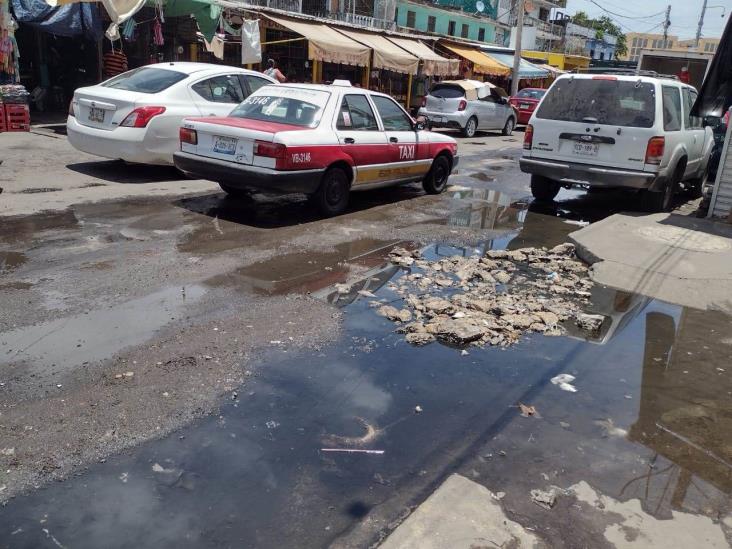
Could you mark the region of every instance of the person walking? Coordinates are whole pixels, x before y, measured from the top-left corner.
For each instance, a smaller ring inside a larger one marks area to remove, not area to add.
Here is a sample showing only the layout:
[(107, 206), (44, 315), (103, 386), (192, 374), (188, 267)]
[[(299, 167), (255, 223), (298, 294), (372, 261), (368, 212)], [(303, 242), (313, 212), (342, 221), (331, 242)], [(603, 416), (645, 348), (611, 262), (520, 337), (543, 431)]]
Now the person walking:
[(268, 59), (268, 68), (264, 72), (264, 74), (276, 80), (281, 83), (284, 83), (287, 79), (283, 73), (277, 68), (276, 63), (273, 59)]

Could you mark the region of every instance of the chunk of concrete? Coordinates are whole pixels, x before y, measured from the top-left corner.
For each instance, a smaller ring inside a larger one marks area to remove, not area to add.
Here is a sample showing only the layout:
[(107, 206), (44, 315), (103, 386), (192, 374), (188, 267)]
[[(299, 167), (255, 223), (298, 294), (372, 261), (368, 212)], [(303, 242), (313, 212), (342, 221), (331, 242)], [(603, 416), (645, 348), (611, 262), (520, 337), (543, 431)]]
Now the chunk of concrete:
[(380, 547), (380, 549), (469, 549), (477, 547), (493, 547), (532, 548), (540, 546), (538, 538), (517, 523), (508, 519), (493, 493), (481, 485), (456, 474), (451, 476), (391, 534)]
[(619, 289), (698, 309), (716, 309), (732, 313), (732, 301), (729, 296), (729, 289), (732, 285), (732, 227), (707, 220), (663, 213), (643, 216), (633, 216), (617, 214), (570, 234), (569, 239), (576, 245), (576, 254), (586, 262), (593, 264), (591, 276), (595, 282)]

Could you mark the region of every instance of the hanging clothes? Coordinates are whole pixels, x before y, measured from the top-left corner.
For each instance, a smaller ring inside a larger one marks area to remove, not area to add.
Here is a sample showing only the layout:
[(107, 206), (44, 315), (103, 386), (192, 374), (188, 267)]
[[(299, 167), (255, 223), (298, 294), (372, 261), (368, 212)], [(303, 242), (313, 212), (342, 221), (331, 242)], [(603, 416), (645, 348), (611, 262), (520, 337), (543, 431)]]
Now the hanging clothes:
[(133, 18), (129, 18), (123, 25), (121, 32), (122, 36), (125, 40), (130, 41), (134, 35), (137, 24)]
[(204, 41), (205, 47), (207, 52), (213, 53), (216, 58), (222, 60), (224, 59), (224, 40), (220, 36), (215, 35), (210, 43), (204, 36)]
[(164, 39), (163, 35), (162, 26), (159, 19), (156, 18), (153, 24), (153, 43), (159, 47), (164, 45)]

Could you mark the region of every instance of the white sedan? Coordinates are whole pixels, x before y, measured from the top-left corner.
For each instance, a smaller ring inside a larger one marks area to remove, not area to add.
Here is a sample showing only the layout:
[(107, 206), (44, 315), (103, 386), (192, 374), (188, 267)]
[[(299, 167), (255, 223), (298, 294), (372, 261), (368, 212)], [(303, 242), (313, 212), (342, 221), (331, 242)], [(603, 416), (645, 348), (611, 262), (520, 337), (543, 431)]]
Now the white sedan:
[(230, 66), (184, 62), (172, 62), (149, 65), (129, 71), (97, 85), (76, 90), (70, 106), (67, 124), (68, 140), (76, 149), (94, 155), (111, 159), (120, 159), (135, 163), (169, 165), (173, 163), (173, 153), (179, 149), (179, 129), (184, 118), (194, 116), (227, 116), (237, 105), (262, 86), (275, 83), (273, 79), (260, 73)]

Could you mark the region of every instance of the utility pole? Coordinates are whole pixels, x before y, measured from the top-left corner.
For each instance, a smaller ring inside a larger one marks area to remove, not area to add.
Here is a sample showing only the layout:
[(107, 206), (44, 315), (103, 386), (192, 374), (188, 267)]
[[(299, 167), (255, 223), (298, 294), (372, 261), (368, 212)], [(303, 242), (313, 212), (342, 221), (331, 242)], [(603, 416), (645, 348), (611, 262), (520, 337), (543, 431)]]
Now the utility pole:
[(668, 49), (668, 30), (671, 24), (670, 19), (671, 5), (667, 5), (666, 16), (663, 26), (664, 31), (663, 34), (664, 37), (663, 42), (663, 49)]
[(695, 42), (695, 48), (698, 49), (699, 47), (704, 21), (705, 14), (707, 7), (707, 0), (704, 0), (697, 30)]
[(517, 10), (515, 51), (512, 75), (511, 90), (511, 96), (515, 96), (518, 92), (521, 54), (521, 45), (523, 24), (525, 5), (525, 0), (517, 0)]

